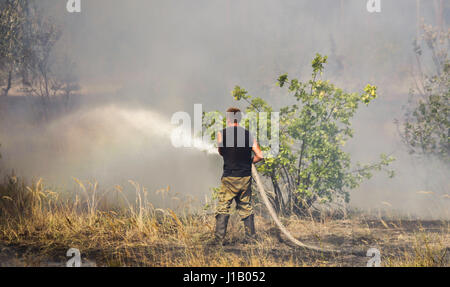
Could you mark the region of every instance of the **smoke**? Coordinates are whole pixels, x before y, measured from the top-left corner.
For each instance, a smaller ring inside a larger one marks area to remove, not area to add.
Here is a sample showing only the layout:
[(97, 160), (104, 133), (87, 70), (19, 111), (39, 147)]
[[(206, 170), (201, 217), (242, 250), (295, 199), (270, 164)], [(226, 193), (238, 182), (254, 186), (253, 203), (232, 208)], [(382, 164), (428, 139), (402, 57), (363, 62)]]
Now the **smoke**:
[(126, 185), (128, 180), (134, 180), (153, 191), (168, 186), (173, 190), (199, 197), (209, 192), (209, 188), (217, 185), (220, 174), (219, 156), (206, 156), (212, 154), (210, 145), (196, 138), (185, 137), (181, 140), (194, 142), (191, 148), (174, 148), (171, 142), (171, 135), (176, 126), (170, 124), (170, 119), (148, 109), (128, 108), (111, 104), (109, 105), (90, 108), (84, 107), (73, 113), (61, 117), (43, 126), (29, 123), (24, 124), (18, 115), (18, 111), (24, 112), (22, 107), (15, 110), (15, 116), (10, 115), (8, 129), (3, 126), (2, 133), (10, 135), (2, 138), (2, 167), (14, 167), (16, 174), (29, 178), (43, 177), (48, 183), (63, 186), (71, 186), (73, 177), (90, 180), (96, 180), (105, 188), (109, 188), (117, 184)]
[[(222, 161), (219, 156), (192, 148), (174, 148), (169, 138), (174, 126), (169, 123), (173, 113), (179, 111), (193, 112), (194, 103), (202, 103), (205, 111), (220, 110), (236, 105), (229, 93), (236, 84), (280, 107), (291, 99), (275, 84), (277, 76), (287, 72), (306, 81), (310, 74), (310, 63), (316, 52), (328, 55), (329, 59), (324, 76), (348, 91), (358, 91), (369, 82), (378, 86), (380, 97), (367, 108), (363, 108), (354, 120), (355, 137), (346, 148), (356, 160), (363, 162), (376, 160), (379, 153), (391, 153), (398, 158), (394, 165), (398, 177), (391, 179), (379, 174), (352, 193), (351, 205), (365, 209), (388, 208), (425, 216), (432, 206), (418, 191), (431, 191), (446, 204), (448, 200), (443, 197), (449, 191), (448, 180), (433, 172), (437, 168), (435, 163), (414, 163), (401, 144), (393, 121), (402, 116), (402, 106), (407, 103), (409, 89), (413, 84), (411, 73), (413, 58), (412, 43), (417, 34), (418, 14), (431, 24), (437, 24), (435, 1), (421, 1), (420, 9), (416, 12), (416, 1), (381, 1), (382, 13), (367, 13), (365, 0), (278, 1), (262, 0), (228, 1), (197, 0), (193, 1), (128, 1), (110, 0), (82, 1), (82, 13), (66, 13), (65, 1), (46, 0), (39, 3), (46, 13), (62, 26), (63, 35), (54, 52), (58, 56), (67, 54), (75, 63), (82, 89), (76, 108), (42, 126), (35, 123), (32, 116), (34, 102), (21, 106), (19, 96), (9, 100), (8, 113), (0, 114), (0, 151), (3, 157), (0, 161), (3, 170), (14, 168), (17, 173), (29, 177), (44, 177), (49, 183), (66, 184), (73, 178), (95, 178), (104, 186), (120, 184), (131, 178), (153, 190), (169, 185), (178, 192), (201, 197), (210, 193), (210, 187), (219, 185)], [(443, 17), (448, 23), (449, 5), (444, 3)], [(433, 187), (432, 182), (444, 182), (444, 187)]]

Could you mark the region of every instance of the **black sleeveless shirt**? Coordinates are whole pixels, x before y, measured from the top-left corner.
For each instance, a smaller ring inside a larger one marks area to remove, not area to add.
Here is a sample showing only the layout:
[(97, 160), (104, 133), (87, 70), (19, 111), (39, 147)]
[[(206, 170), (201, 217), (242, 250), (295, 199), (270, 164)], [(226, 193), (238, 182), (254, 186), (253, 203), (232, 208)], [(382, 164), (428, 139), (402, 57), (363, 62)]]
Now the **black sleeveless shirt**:
[(231, 177), (240, 177), (251, 176), (252, 153), (253, 139), (249, 131), (239, 126), (232, 126), (222, 130), (222, 140), (219, 144), (220, 151), (224, 161), (223, 172), (224, 177), (230, 176)]

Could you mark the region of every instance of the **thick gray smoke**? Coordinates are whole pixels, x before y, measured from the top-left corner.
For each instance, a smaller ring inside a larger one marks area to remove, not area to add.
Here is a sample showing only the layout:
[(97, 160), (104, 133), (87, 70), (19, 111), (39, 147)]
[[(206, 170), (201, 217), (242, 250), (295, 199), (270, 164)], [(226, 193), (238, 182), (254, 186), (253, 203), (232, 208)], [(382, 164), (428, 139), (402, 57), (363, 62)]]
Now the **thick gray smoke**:
[[(67, 184), (72, 177), (96, 179), (107, 187), (132, 179), (154, 190), (169, 185), (177, 192), (202, 197), (210, 192), (209, 188), (219, 183), (222, 162), (220, 158), (190, 149), (174, 149), (167, 134), (172, 114), (177, 111), (192, 113), (194, 103), (202, 103), (205, 111), (222, 110), (235, 104), (229, 93), (236, 84), (278, 106), (290, 100), (275, 84), (277, 76), (287, 72), (307, 81), (310, 71), (310, 63), (316, 53), (328, 54), (329, 62), (324, 76), (349, 91), (359, 91), (369, 82), (378, 86), (380, 96), (369, 108), (362, 108), (354, 120), (355, 136), (347, 147), (357, 161), (376, 161), (378, 153), (393, 153), (398, 159), (394, 166), (398, 175), (393, 180), (379, 174), (352, 193), (351, 205), (367, 209), (388, 208), (412, 214), (430, 215), (429, 210), (437, 211), (428, 197), (435, 196), (442, 203), (448, 202), (442, 191), (449, 193), (449, 186), (437, 188), (431, 183), (443, 182), (441, 175), (429, 171), (438, 170), (433, 164), (413, 161), (400, 142), (393, 120), (402, 116), (402, 106), (407, 103), (414, 58), (412, 44), (417, 34), (418, 16), (433, 24), (438, 23), (434, 1), (398, 0), (381, 0), (382, 13), (368, 13), (364, 0), (285, 0), (281, 1), (263, 0), (223, 1), (200, 0), (188, 1), (159, 1), (81, 0), (82, 13), (66, 13), (65, 1), (46, 0), (40, 5), (62, 26), (63, 34), (54, 54), (68, 54), (76, 64), (82, 90), (75, 109), (45, 126), (32, 125), (32, 104), (10, 104), (2, 116), (0, 125), (1, 165), (28, 177), (43, 177), (54, 184)], [(449, 19), (449, 4), (444, 1), (444, 21)], [(449, 216), (445, 209), (436, 216)], [(421, 9), (416, 10), (418, 1)]]

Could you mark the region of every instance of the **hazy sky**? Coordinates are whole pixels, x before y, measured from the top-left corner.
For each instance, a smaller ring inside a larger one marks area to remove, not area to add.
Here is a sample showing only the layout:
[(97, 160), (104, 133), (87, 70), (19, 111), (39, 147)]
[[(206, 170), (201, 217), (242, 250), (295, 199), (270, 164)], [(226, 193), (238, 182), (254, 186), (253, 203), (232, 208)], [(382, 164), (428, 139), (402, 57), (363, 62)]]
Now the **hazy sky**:
[[(65, 13), (64, 1), (50, 1), (49, 13), (58, 19), (64, 28), (63, 48), (76, 61), (87, 92), (125, 90), (128, 97), (137, 97), (151, 104), (166, 106), (186, 107), (197, 101), (221, 109), (223, 104), (232, 102), (229, 93), (235, 84), (240, 84), (266, 97), (277, 92), (274, 88), (275, 79), (280, 73), (291, 72), (305, 78), (310, 73), (309, 64), (316, 52), (328, 55), (330, 59), (328, 75), (337, 79), (345, 86), (355, 87), (367, 82), (390, 84), (396, 88), (394, 92), (407, 91), (408, 87), (397, 81), (406, 77), (412, 61), (412, 42), (416, 34), (417, 21), (416, 0), (381, 0), (382, 13), (368, 13), (365, 0), (327, 0), (311, 1), (289, 0), (282, 1), (264, 0), (220, 1), (215, 0), (189, 1), (126, 1), (112, 0), (82, 1), (82, 13)], [(431, 1), (421, 1), (420, 16), (435, 22), (434, 8)], [(393, 97), (392, 91), (384, 97)]]

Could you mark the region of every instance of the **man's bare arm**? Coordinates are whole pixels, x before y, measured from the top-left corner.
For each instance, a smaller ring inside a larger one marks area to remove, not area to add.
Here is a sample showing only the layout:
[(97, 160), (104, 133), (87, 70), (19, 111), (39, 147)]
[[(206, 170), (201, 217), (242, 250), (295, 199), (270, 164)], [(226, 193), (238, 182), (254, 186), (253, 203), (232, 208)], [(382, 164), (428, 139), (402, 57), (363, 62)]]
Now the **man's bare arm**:
[(263, 155), (261, 150), (256, 140), (255, 138), (253, 143), (252, 150), (254, 153), (255, 154), (253, 158), (253, 163), (256, 163), (262, 160), (263, 159)]
[(222, 154), (222, 150), (221, 146), (222, 142), (223, 139), (222, 134), (223, 133), (219, 132), (218, 131), (217, 136), (218, 152), (221, 156)]

